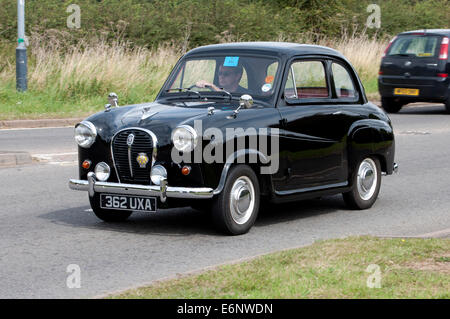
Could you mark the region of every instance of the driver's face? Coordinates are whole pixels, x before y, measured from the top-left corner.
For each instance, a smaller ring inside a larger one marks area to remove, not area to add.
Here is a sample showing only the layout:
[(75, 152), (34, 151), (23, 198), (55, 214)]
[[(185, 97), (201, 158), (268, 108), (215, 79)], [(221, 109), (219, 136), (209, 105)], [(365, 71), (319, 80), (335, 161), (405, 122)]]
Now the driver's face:
[(232, 91), (237, 89), (241, 76), (241, 75), (237, 68), (220, 66), (219, 69), (219, 85), (228, 91)]

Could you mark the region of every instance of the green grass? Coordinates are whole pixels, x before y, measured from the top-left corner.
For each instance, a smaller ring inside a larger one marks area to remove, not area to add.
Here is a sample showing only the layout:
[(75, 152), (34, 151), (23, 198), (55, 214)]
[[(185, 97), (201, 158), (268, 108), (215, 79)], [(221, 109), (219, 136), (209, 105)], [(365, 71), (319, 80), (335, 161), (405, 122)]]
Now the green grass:
[[(150, 286), (131, 290), (110, 297), (113, 298), (450, 298), (450, 239), (383, 239), (365, 236), (322, 241), (317, 242), (310, 246), (298, 249), (284, 251), (263, 256), (243, 263), (221, 266), (215, 269), (194, 275), (184, 276), (170, 280), (158, 282)], [(379, 265), (381, 272), (381, 288), (369, 288), (366, 283), (370, 274), (366, 270), (370, 264)]]
[[(84, 117), (104, 109), (104, 106), (107, 102), (107, 90), (101, 94), (86, 93), (86, 97), (82, 93), (71, 96), (65, 96), (50, 89), (52, 88), (41, 90), (31, 88), (25, 92), (16, 92), (15, 83), (10, 82), (0, 87), (0, 120), (28, 119), (57, 118)], [(122, 105), (153, 101), (159, 88), (152, 90), (147, 90), (144, 86), (130, 87), (124, 95), (120, 91), (116, 90), (119, 96), (119, 104)]]

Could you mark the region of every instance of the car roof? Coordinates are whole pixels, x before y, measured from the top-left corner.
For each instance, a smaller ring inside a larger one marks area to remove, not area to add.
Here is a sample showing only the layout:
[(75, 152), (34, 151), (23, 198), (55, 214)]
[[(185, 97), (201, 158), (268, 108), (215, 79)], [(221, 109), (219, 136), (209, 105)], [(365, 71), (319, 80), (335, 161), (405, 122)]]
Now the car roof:
[(419, 30), (415, 30), (403, 32), (398, 35), (406, 35), (414, 33), (419, 33), (434, 34), (445, 35), (449, 35), (450, 33), (450, 29), (423, 29)]
[(198, 47), (188, 52), (186, 55), (208, 53), (220, 51), (226, 52), (229, 51), (238, 51), (242, 50), (254, 53), (262, 53), (276, 55), (285, 55), (289, 56), (298, 55), (305, 55), (314, 54), (329, 55), (345, 59), (341, 53), (328, 47), (316, 45), (282, 42), (235, 42), (233, 43), (215, 44)]

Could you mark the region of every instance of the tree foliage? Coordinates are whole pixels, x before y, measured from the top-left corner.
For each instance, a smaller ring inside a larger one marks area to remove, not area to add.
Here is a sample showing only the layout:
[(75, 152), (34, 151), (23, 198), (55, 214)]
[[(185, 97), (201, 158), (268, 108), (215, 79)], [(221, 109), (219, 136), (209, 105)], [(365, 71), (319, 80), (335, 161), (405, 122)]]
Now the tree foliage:
[[(83, 38), (95, 36), (100, 38), (113, 39), (119, 38), (141, 46), (154, 47), (166, 42), (172, 42), (183, 45), (186, 49), (200, 45), (218, 42), (235, 41), (284, 40), (296, 41), (305, 34), (333, 36), (337, 37), (344, 32), (358, 33), (363, 31), (378, 36), (393, 35), (402, 31), (421, 28), (450, 28), (450, 0), (430, 0), (426, 1), (408, 0), (379, 1), (369, 0), (274, 0), (270, 1), (258, 0), (26, 0), (26, 26), (27, 34), (33, 32), (49, 34), (48, 41), (57, 36), (63, 36), (67, 44), (75, 43)], [(17, 37), (16, 24), (16, 1), (0, 0), (0, 40), (15, 42)], [(369, 14), (366, 10), (367, 6), (374, 2), (381, 6), (381, 29), (366, 30), (365, 24)], [(69, 15), (66, 10), (70, 4), (78, 4), (81, 9), (81, 29), (69, 29), (66, 22)]]

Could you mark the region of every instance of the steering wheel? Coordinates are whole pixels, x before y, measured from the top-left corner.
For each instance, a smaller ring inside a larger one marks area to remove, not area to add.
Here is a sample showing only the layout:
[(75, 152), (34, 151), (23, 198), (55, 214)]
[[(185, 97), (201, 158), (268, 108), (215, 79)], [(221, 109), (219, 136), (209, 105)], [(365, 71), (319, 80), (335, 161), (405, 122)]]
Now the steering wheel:
[[(195, 84), (192, 85), (187, 88), (187, 90), (191, 90), (196, 87), (198, 88), (202, 88), (203, 87), (199, 87)], [(206, 85), (205, 88), (207, 88), (211, 91), (213, 91), (215, 90), (211, 87), (213, 86)]]

